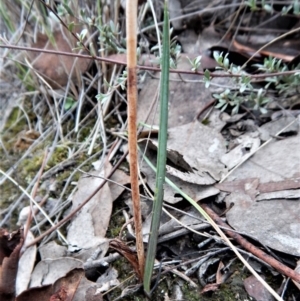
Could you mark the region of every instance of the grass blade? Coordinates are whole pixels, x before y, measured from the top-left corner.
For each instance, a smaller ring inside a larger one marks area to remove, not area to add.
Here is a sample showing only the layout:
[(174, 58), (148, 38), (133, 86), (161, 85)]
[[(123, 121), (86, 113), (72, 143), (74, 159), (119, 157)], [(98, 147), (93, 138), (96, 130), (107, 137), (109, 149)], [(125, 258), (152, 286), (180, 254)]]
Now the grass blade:
[(144, 280), (144, 291), (149, 297), (151, 294), (150, 286), (151, 284), (151, 280), (156, 253), (157, 242), (159, 225), (162, 211), (162, 207), (164, 192), (163, 188), (165, 180), (166, 153), (167, 141), (168, 111), (169, 85), (169, 65), (170, 57), (169, 50), (170, 46), (169, 35), (169, 20), (167, 6), (168, 8), (167, 1), (165, 1), (164, 12), (163, 41), (162, 68), (161, 79), (160, 102), (159, 139), (157, 165), (156, 186), (155, 190), (150, 233), (145, 267)]

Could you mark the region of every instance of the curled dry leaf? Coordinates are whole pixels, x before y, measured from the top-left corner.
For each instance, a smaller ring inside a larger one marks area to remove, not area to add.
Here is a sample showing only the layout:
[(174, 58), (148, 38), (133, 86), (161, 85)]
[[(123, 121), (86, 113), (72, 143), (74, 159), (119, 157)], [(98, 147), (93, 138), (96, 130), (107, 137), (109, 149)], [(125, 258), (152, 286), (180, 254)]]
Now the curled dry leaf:
[(140, 274), (140, 271), (138, 262), (137, 255), (136, 251), (134, 251), (123, 242), (121, 240), (117, 239), (112, 239), (109, 244), (111, 248), (112, 248), (118, 252), (126, 258), (130, 263), (132, 265), (135, 272), (141, 281), (143, 279), (143, 275)]
[(55, 300), (64, 301), (70, 300), (75, 301), (82, 301), (80, 300), (92, 301), (97, 300), (102, 301), (102, 294), (95, 291), (93, 294), (89, 293), (89, 289), (93, 287), (93, 283), (96, 289), (98, 285), (87, 280), (84, 276), (84, 269), (74, 269), (65, 276), (59, 279), (53, 284), (40, 287), (35, 287), (28, 290), (24, 292), (16, 298), (16, 301), (27, 301), (46, 300), (57, 301)]
[(4, 229), (0, 229), (0, 282), (0, 300), (5, 300), (7, 301), (14, 300), (15, 294), (15, 284), (18, 267), (19, 257), (20, 251), (22, 247), (23, 243), (23, 230), (21, 229), (11, 233)]

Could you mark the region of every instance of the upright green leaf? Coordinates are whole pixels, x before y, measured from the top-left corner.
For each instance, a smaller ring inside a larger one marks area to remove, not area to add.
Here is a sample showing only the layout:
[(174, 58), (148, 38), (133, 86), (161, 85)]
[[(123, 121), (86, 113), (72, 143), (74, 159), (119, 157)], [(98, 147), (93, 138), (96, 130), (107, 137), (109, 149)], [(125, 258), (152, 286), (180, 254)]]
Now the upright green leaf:
[(144, 277), (144, 291), (148, 296), (152, 295), (150, 290), (152, 273), (156, 254), (157, 241), (158, 237), (158, 232), (162, 210), (162, 206), (164, 193), (164, 190), (166, 159), (167, 137), (168, 115), (169, 82), (170, 47), (169, 22), (168, 9), (167, 11), (168, 4), (166, 0), (164, 7), (163, 45), (161, 82), (160, 95), (160, 109), (159, 132), (159, 140), (157, 162), (156, 186), (154, 196), (154, 202), (152, 214), (152, 219), (146, 261)]

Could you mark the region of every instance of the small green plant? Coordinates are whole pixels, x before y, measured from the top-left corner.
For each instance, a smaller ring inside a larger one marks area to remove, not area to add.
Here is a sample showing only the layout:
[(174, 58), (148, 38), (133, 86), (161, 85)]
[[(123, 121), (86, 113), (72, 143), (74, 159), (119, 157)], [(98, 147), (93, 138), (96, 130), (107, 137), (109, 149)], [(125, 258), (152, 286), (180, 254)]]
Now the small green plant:
[(198, 56), (192, 60), (188, 57), (187, 58), (192, 67), (192, 69), (190, 70), (197, 72), (201, 65), (201, 60), (202, 56)]
[(85, 27), (80, 33), (76, 33), (76, 35), (78, 39), (77, 43), (76, 41), (77, 47), (72, 50), (80, 50), (84, 48), (84, 41), (86, 36), (88, 32), (88, 31)]
[[(265, 58), (263, 64), (259, 64), (253, 65), (258, 68), (258, 70), (267, 75), (270, 74), (270, 76), (266, 76), (264, 80), (266, 83), (264, 87), (256, 89), (253, 86), (251, 80), (251, 75), (247, 74), (238, 66), (229, 63), (228, 54), (222, 55), (224, 53), (214, 52), (214, 57), (219, 65), (218, 69), (233, 75), (236, 85), (234, 89), (227, 88), (222, 92), (213, 94), (213, 97), (218, 100), (216, 107), (222, 110), (231, 109), (231, 113), (234, 114), (238, 113), (241, 105), (247, 103), (248, 108), (255, 110), (259, 110), (262, 113), (267, 113), (266, 105), (272, 100), (272, 97), (268, 96), (268, 92), (271, 88), (273, 92), (275, 92), (285, 97), (291, 96), (297, 92), (300, 80), (300, 72), (288, 74), (284, 73), (289, 70), (288, 66), (280, 60), (273, 57)], [(205, 71), (204, 78), (206, 86), (208, 86), (210, 82), (209, 72)], [(293, 68), (298, 71), (299, 65)], [(276, 73), (276, 75), (272, 76), (272, 73)]]
[[(170, 68), (175, 69), (177, 68), (177, 65), (181, 55), (181, 46), (178, 44), (176, 39), (175, 38), (171, 40), (170, 41), (169, 51), (170, 53), (169, 60)], [(151, 48), (151, 52), (154, 52), (155, 56), (156, 55), (156, 59), (152, 62), (156, 64), (162, 65), (163, 59), (160, 55), (157, 54), (157, 52), (159, 49), (159, 44)], [(172, 31), (172, 29), (171, 28), (169, 34), (171, 37)], [(163, 50), (163, 45), (162, 48)]]
[(300, 7), (299, 2), (298, 0), (294, 0), (293, 3), (288, 6), (284, 6), (282, 9), (282, 15), (285, 15), (289, 13), (293, 13), (295, 15), (299, 15), (300, 13)]
[[(264, 88), (267, 89), (272, 85), (277, 90), (278, 94), (282, 95), (286, 97), (290, 96), (296, 93), (298, 90), (300, 79), (300, 72), (296, 72), (293, 74), (285, 74), (277, 76), (270, 76), (265, 79), (267, 83)], [(263, 64), (256, 64), (259, 70), (265, 73), (282, 73), (289, 70), (286, 64), (283, 63), (282, 60), (277, 60), (279, 59), (269, 57), (265, 59)], [(298, 65), (293, 67), (294, 70), (299, 70), (300, 66)]]
[(209, 88), (211, 80), (211, 76), (209, 71), (206, 69), (204, 73), (204, 75), (203, 79), (205, 84), (205, 88)]
[(245, 5), (249, 7), (251, 10), (252, 11), (256, 11), (263, 10), (269, 13), (271, 13), (273, 12), (273, 8), (272, 5), (265, 3), (265, 0), (261, 0), (259, 3), (259, 6), (257, 0), (247, 0), (249, 1), (245, 1)]
[(120, 32), (118, 31), (118, 27), (115, 25), (113, 21), (108, 22), (108, 23), (101, 26), (97, 26), (100, 33), (99, 37), (99, 41), (103, 46), (104, 44), (106, 48), (105, 50), (111, 51), (115, 51), (118, 53), (125, 53), (126, 51), (125, 41), (119, 41), (118, 38), (120, 36)]

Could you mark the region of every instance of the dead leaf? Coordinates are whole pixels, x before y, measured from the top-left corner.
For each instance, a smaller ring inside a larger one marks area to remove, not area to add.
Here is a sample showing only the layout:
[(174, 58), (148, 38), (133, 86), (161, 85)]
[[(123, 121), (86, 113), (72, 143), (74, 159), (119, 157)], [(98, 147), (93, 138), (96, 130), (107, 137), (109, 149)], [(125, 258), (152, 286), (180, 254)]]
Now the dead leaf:
[(256, 198), (257, 201), (269, 200), (280, 199), (300, 199), (300, 191), (299, 189), (297, 190), (288, 190), (278, 191), (266, 193), (261, 194), (258, 196)]
[(262, 283), (257, 280), (255, 276), (252, 275), (250, 276), (244, 280), (244, 285), (247, 292), (247, 293), (257, 301), (273, 301), (274, 299), (272, 295), (269, 292), (263, 285)]
[(66, 301), (68, 296), (67, 295), (67, 291), (65, 287), (62, 287), (58, 290), (60, 291), (55, 292), (50, 298), (49, 301)]
[(59, 245), (54, 241), (52, 241), (39, 247), (39, 252), (41, 259), (41, 260), (50, 259), (56, 259), (67, 256), (67, 248), (64, 246)]
[(27, 130), (29, 131), (24, 130), (17, 134), (17, 140), (14, 146), (14, 149), (17, 151), (23, 151), (29, 148), (31, 144), (33, 144), (35, 140), (39, 139), (40, 133), (34, 130)]
[(206, 282), (207, 276), (206, 274), (208, 270), (212, 265), (216, 265), (216, 263), (220, 261), (220, 258), (210, 258), (205, 261), (205, 262), (201, 264), (200, 268), (198, 270), (198, 278), (201, 284), (201, 285), (205, 287), (207, 284), (207, 280)]
[(299, 201), (293, 201), (281, 199), (277, 199), (272, 201), (266, 201), (254, 202), (248, 195), (241, 193), (233, 193), (229, 196), (226, 197), (226, 204), (234, 203), (234, 205), (226, 215), (229, 223), (232, 227), (238, 231), (249, 234), (257, 239), (264, 244), (274, 249), (297, 256), (300, 254), (299, 225), (300, 208)]
[[(111, 214), (112, 208), (112, 200), (110, 188), (107, 182), (98, 193), (84, 206), (73, 220), (72, 220), (68, 230), (67, 239), (71, 245), (84, 249), (92, 248), (106, 241), (105, 237)], [(111, 169), (111, 165), (107, 164), (101, 171), (92, 171), (88, 175), (84, 174), (78, 182), (78, 189), (74, 196), (72, 201), (73, 205), (73, 209), (77, 207), (86, 198), (97, 189)], [(97, 177), (98, 175), (102, 178)]]
[(4, 229), (0, 229), (0, 265), (1, 263), (0, 272), (0, 299), (8, 301), (14, 300), (15, 296), (15, 284), (18, 268), (19, 256), (23, 243), (23, 230), (21, 229), (11, 233)]
[[(299, 198), (293, 199), (276, 198), (271, 201), (261, 199), (258, 203), (247, 194), (240, 191), (227, 196), (225, 200), (228, 206), (232, 203), (235, 205), (226, 214), (229, 224), (236, 230), (250, 235), (254, 237), (264, 244), (276, 250), (297, 256), (300, 256), (300, 241), (299, 237), (300, 225), (299, 217), (300, 213)], [(257, 178), (259, 181), (259, 186), (263, 190), (269, 190), (276, 186), (276, 182), (278, 182), (278, 187), (294, 187), (298, 185), (298, 181), (300, 166), (299, 154), (300, 144), (299, 134), (279, 141), (273, 141), (259, 151), (251, 158), (232, 173), (222, 185), (229, 182), (233, 182), (234, 179), (244, 180), (248, 178)]]
[(66, 276), (69, 272), (75, 269), (79, 269), (83, 267), (83, 262), (77, 259), (69, 257), (64, 257), (56, 259), (46, 259), (38, 262), (33, 271), (31, 277), (30, 288), (35, 287), (41, 286), (45, 286), (49, 284), (52, 284), (59, 279)]
[[(72, 57), (46, 53), (28, 52), (32, 65), (37, 72), (44, 77), (47, 82), (54, 88), (60, 88), (65, 86), (69, 80), (79, 79), (79, 74), (84, 73), (88, 68), (91, 62), (91, 59), (76, 58)], [(47, 35), (40, 33), (37, 36), (37, 42), (31, 45), (34, 48), (60, 51), (68, 53), (75, 53), (71, 50), (76, 47), (76, 40), (65, 27), (60, 30), (53, 31), (53, 40), (56, 42), (53, 45)], [(81, 28), (76, 28), (76, 31), (80, 32)]]
[(176, 17), (181, 16), (183, 13), (181, 7), (181, 5), (180, 0), (174, 0), (169, 2), (168, 3), (168, 7), (171, 19), (175, 19), (175, 20), (172, 21), (172, 27), (176, 30), (181, 30), (182, 28), (182, 21), (184, 20), (180, 19), (178, 21), (178, 17), (177, 20)]
[(122, 255), (129, 261), (133, 268), (136, 274), (141, 281), (143, 279), (143, 275), (140, 274), (140, 272), (138, 260), (136, 251), (130, 250), (132, 249), (125, 244), (125, 243), (118, 239), (112, 239), (109, 244), (111, 248), (112, 248)]
[[(195, 120), (195, 122), (172, 128), (168, 131), (167, 158), (175, 164), (174, 168), (167, 165), (167, 173), (182, 179), (183, 181), (195, 184), (206, 185), (212, 184), (221, 179), (222, 174), (225, 173), (225, 166), (219, 163), (222, 155), (223, 157), (226, 151), (224, 138), (216, 131), (203, 125)], [(151, 144), (157, 147), (158, 143), (156, 139), (151, 139)], [(175, 169), (177, 165), (179, 169)], [(184, 168), (184, 171), (179, 170)]]
[[(268, 122), (261, 126), (258, 130), (259, 131), (261, 140), (266, 141), (275, 136), (277, 132), (278, 132), (284, 128), (294, 120), (294, 116), (284, 116), (279, 119)], [(299, 123), (295, 122), (294, 123), (282, 132), (281, 135), (288, 135), (286, 134), (292, 135), (290, 134), (296, 135), (299, 131)]]
[[(199, 82), (199, 75), (185, 74), (180, 75), (173, 73), (170, 76), (170, 80), (169, 115), (168, 124), (169, 128), (186, 124), (192, 122), (197, 117), (197, 113), (211, 100), (211, 94), (217, 90), (213, 84), (209, 89), (206, 89), (204, 83)], [(152, 106), (153, 100), (155, 100), (155, 94), (158, 88), (159, 78), (146, 78), (145, 84), (139, 95), (138, 110), (138, 121), (145, 122), (149, 109), (151, 114), (150, 115), (147, 122), (154, 125), (158, 125), (159, 120), (159, 116), (157, 107), (157, 103)], [(186, 58), (183, 56), (178, 65), (178, 69), (185, 70), (190, 70), (191, 66)], [(225, 84), (224, 78), (214, 78), (212, 81), (217, 84)], [(226, 85), (230, 85), (228, 79), (226, 79)], [(188, 80), (185, 83), (184, 80)]]
[[(181, 189), (192, 198), (195, 200), (200, 200), (218, 194), (219, 190), (213, 186), (203, 185), (194, 184), (182, 181), (180, 178), (167, 174), (167, 177), (177, 186)], [(146, 177), (147, 183), (154, 192), (155, 187), (156, 177), (155, 173), (144, 161), (140, 168), (141, 170)], [(177, 194), (169, 185), (165, 185), (164, 194), (164, 201), (165, 201), (171, 204), (174, 204), (182, 200), (182, 197)], [(146, 155), (155, 167), (156, 165), (156, 153), (148, 149)], [(184, 164), (185, 161), (181, 161), (181, 164)], [(144, 143), (141, 147), (142, 148), (144, 147)], [(170, 153), (172, 152), (170, 149)]]
[(254, 153), (256, 152), (260, 145), (260, 140), (258, 137), (258, 132), (253, 132), (251, 133), (246, 133), (242, 135), (235, 139), (237, 146), (227, 153), (222, 156), (221, 161), (229, 170), (236, 166), (237, 165), (248, 157), (249, 157)]
[[(102, 294), (96, 291), (98, 287), (97, 283), (92, 282), (86, 279), (84, 275), (85, 273), (83, 269), (77, 269), (72, 270), (67, 273), (65, 277), (60, 278), (51, 285), (47, 285), (40, 287), (34, 287), (24, 292), (16, 298), (16, 301), (26, 301), (49, 300), (53, 300), (80, 301), (84, 300), (89, 301), (93, 301), (97, 300), (102, 301)], [(96, 292), (90, 292), (91, 288)]]
[(221, 183), (214, 184), (216, 185), (214, 186), (222, 191), (229, 192), (235, 192), (242, 191), (249, 194), (249, 187), (253, 187), (256, 191), (256, 194), (270, 193), (278, 191), (282, 191), (290, 189), (296, 189), (300, 188), (300, 172), (299, 177), (295, 177), (290, 179), (286, 179), (282, 181), (274, 182), (273, 181), (266, 183), (259, 183), (259, 178), (251, 178), (239, 180), (232, 181), (228, 181)]
[(223, 267), (224, 269), (224, 265), (222, 261), (220, 261), (218, 267), (216, 274), (216, 283), (219, 284), (221, 284), (225, 282), (223, 281), (227, 278), (224, 278), (224, 274), (222, 272)]
[(120, 281), (116, 278), (118, 278), (118, 271), (112, 267), (110, 267), (97, 279), (97, 283), (103, 285), (97, 290), (100, 292), (108, 291), (112, 287), (120, 285)]
[[(25, 249), (25, 250), (22, 254), (19, 260), (18, 266), (18, 270), (16, 280), (16, 295), (18, 295), (22, 292), (27, 289), (30, 281), (32, 270), (33, 272), (34, 265), (36, 261), (37, 246), (35, 245), (34, 245), (30, 247)], [(25, 246), (35, 239), (31, 231), (28, 231), (27, 234), (26, 239), (24, 244)]]
[(220, 284), (216, 283), (213, 283), (205, 285), (205, 287), (201, 290), (201, 294), (209, 292), (215, 291), (219, 289)]
[(259, 194), (258, 185), (259, 187), (259, 179), (255, 178), (248, 178), (250, 179), (246, 179), (234, 181), (227, 181), (222, 183), (218, 183), (214, 186), (222, 191), (229, 192), (243, 192), (250, 196), (254, 201), (255, 197)]

